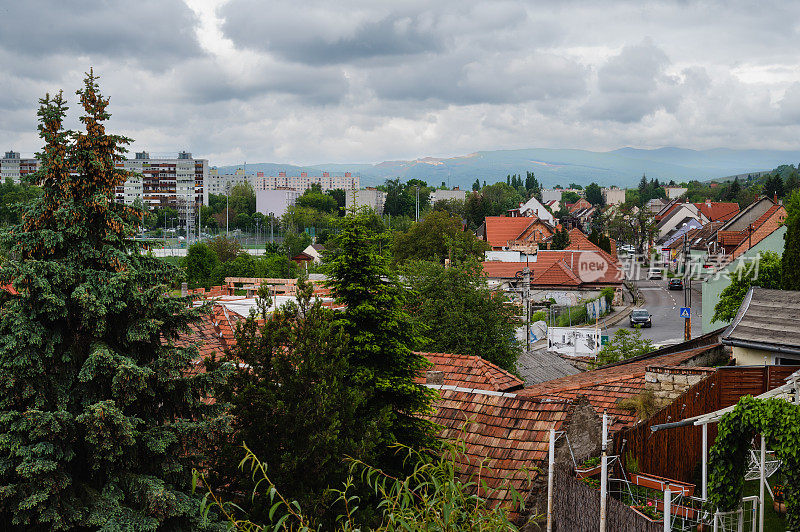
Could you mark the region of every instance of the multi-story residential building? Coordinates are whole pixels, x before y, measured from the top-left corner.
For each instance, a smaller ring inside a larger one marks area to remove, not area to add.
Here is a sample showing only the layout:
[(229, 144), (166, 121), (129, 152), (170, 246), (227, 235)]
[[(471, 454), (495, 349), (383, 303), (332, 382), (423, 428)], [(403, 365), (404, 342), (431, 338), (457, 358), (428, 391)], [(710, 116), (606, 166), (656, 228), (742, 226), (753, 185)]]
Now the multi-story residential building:
[(33, 173), (38, 170), (38, 160), (33, 158), (21, 158), (19, 152), (12, 151), (8, 151), (0, 161), (0, 178), (3, 182), (8, 178), (12, 178), (15, 183), (19, 183), (22, 176)]
[(625, 203), (625, 198), (626, 190), (615, 187), (611, 187), (609, 188), (602, 188), (602, 194), (603, 198), (606, 205), (614, 205), (621, 204)]
[(293, 204), (294, 206), (301, 193), (294, 189), (276, 189), (274, 190), (258, 190), (255, 192), (256, 196), (256, 211), (265, 215), (271, 215), (275, 217), (282, 217)]
[(377, 214), (382, 215), (384, 205), (386, 198), (386, 193), (371, 187), (360, 190), (351, 190), (346, 193), (346, 197), (345, 206), (348, 211), (352, 208), (358, 209), (365, 206), (374, 210)]
[[(256, 176), (246, 174), (243, 169), (238, 169), (232, 174), (220, 174), (217, 168), (210, 168), (208, 178), (205, 186), (209, 194), (220, 195), (224, 195), (230, 191), (235, 185), (247, 182), (255, 189)], [(259, 173), (259, 177), (263, 177), (263, 173)]]
[(430, 193), (430, 203), (433, 204), (438, 201), (451, 200), (465, 201), (466, 195), (466, 191), (462, 190), (458, 187), (454, 187), (452, 190), (444, 189), (436, 189)]
[(564, 192), (573, 192), (581, 196), (584, 196), (584, 191), (577, 189), (542, 189), (541, 193), (542, 195), (542, 203), (547, 203), (555, 200), (560, 201)]
[(344, 176), (331, 176), (329, 172), (323, 172), (321, 176), (309, 176), (307, 172), (303, 172), (298, 176), (287, 176), (285, 172), (279, 172), (279, 176), (265, 176), (259, 172), (255, 180), (255, 190), (293, 189), (303, 192), (314, 184), (318, 184), (323, 191), (338, 189), (349, 190), (358, 190), (360, 187), (360, 177), (354, 176), (349, 172), (344, 173)]
[(195, 221), (200, 206), (208, 203), (208, 191), (205, 187), (209, 172), (207, 159), (194, 159), (190, 152), (181, 151), (176, 158), (162, 157), (152, 157), (146, 152), (137, 152), (134, 159), (128, 159), (117, 166), (134, 173), (125, 182), (116, 188), (116, 201), (120, 203), (131, 204), (140, 198), (147, 208), (171, 207), (177, 211), (182, 225), (190, 228), (195, 227)]

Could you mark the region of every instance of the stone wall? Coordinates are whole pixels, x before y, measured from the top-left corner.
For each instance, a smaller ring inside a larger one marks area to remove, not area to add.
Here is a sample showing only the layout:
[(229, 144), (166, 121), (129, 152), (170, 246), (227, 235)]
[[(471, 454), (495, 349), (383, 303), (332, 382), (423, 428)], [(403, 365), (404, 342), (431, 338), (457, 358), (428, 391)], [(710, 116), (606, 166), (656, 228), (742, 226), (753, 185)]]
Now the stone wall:
[(658, 407), (662, 407), (672, 402), (692, 386), (716, 372), (715, 368), (701, 367), (671, 366), (650, 366), (646, 368), (645, 381), (645, 390), (653, 393)]

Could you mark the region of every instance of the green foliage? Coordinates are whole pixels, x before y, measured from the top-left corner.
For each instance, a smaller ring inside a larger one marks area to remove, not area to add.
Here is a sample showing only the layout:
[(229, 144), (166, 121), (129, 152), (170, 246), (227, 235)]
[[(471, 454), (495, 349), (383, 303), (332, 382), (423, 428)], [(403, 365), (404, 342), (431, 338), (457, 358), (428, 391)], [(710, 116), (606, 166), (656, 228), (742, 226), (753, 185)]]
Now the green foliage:
[(216, 256), (220, 263), (228, 262), (234, 259), (242, 250), (241, 246), (237, 240), (226, 235), (221, 234), (208, 242), (207, 246)]
[(760, 434), (764, 436), (766, 445), (775, 452), (775, 457), (783, 462), (781, 469), (787, 481), (784, 494), (787, 509), (786, 520), (786, 530), (800, 530), (800, 433), (800, 407), (787, 401), (775, 398), (767, 399), (756, 399), (748, 395), (740, 399), (734, 410), (724, 415), (719, 421), (717, 436), (709, 454), (708, 508), (712, 510), (730, 511), (736, 508), (741, 501), (747, 462), (747, 456), (753, 436)]
[(163, 295), (179, 278), (179, 271), (160, 260), (143, 254), (133, 239), (142, 211), (113, 201), (116, 187), (128, 174), (119, 165), (130, 139), (106, 133), (108, 99), (99, 94), (96, 76), (89, 72), (79, 95), (85, 132), (64, 131), (63, 122), (67, 108), (61, 93), (41, 99), (39, 133), (45, 144), (38, 156), (41, 166), (35, 177), (43, 194), (26, 206), (21, 223), (1, 237), (13, 252), (0, 271), (1, 283), (12, 283), (17, 293), (0, 293), (0, 465), (0, 522), (6, 530), (200, 530), (199, 500), (189, 493), (191, 466), (205, 460), (201, 453), (209, 436), (224, 427), (219, 406), (204, 403), (220, 372), (191, 373), (196, 347), (175, 347), (175, 342), (201, 310), (188, 308), (186, 300)]
[(409, 180), (407, 183), (401, 183), (399, 179), (386, 180), (384, 187), (386, 191), (386, 197), (384, 205), (384, 214), (392, 216), (404, 216), (415, 217), (417, 201), (417, 187), (419, 187), (419, 204), (420, 212), (428, 208), (430, 201), (430, 191), (425, 182), (414, 179)]
[(19, 224), (21, 220), (20, 214), (23, 206), (31, 201), (41, 195), (41, 189), (34, 185), (23, 183), (19, 184), (15, 184), (12, 178), (8, 177), (0, 187), (0, 225)]
[[(269, 466), (270, 475), (286, 496), (299, 502), (315, 522), (331, 525), (337, 516), (329, 488), (339, 487), (347, 480), (348, 468), (344, 457), (372, 460), (377, 439), (376, 428), (383, 422), (358, 416), (364, 411), (367, 393), (359, 387), (351, 385), (347, 338), (340, 325), (334, 324), (335, 314), (313, 298), (312, 285), (299, 279), (297, 302), (287, 304), (278, 309), (269, 309), (269, 286), (259, 289), (258, 311), (250, 315), (236, 331), (236, 346), (230, 351), (229, 360), (239, 363), (235, 372), (218, 390), (217, 399), (230, 404), (233, 432), (217, 454), (217, 463), (213, 470), (212, 481), (235, 493), (252, 493), (257, 481), (248, 476), (238, 472), (238, 454), (243, 442)], [(252, 519), (267, 520), (270, 501), (268, 493), (259, 493), (255, 498), (240, 498), (237, 503)]]
[(515, 336), (515, 316), (505, 297), (489, 290), (481, 273), (480, 264), (476, 262), (457, 262), (446, 268), (438, 264), (420, 261), (409, 264), (403, 271), (404, 277), (416, 297), (409, 300), (408, 309), (414, 320), (415, 326), (426, 339), (423, 347), (429, 351), (477, 355), (511, 372), (516, 372), (516, 361), (520, 353), (520, 347)]
[(572, 204), (580, 200), (581, 196), (577, 193), (570, 190), (562, 192), (561, 200), (561, 204), (565, 205), (568, 203)]
[(758, 286), (762, 288), (771, 288), (780, 289), (783, 281), (781, 257), (774, 252), (769, 251), (757, 254), (758, 268), (751, 264), (741, 264), (730, 274), (731, 284), (721, 292), (719, 300), (715, 306), (712, 323), (718, 321), (729, 322), (734, 319), (745, 296), (752, 286)]
[(336, 302), (345, 306), (337, 321), (350, 339), (349, 360), (352, 369), (350, 384), (367, 391), (367, 407), (359, 409), (358, 415), (375, 422), (379, 436), (378, 447), (384, 449), (385, 456), (380, 459), (380, 465), (399, 467), (389, 450), (389, 445), (398, 442), (417, 448), (429, 444), (433, 436), (433, 425), (418, 415), (428, 411), (433, 397), (432, 392), (423, 386), (415, 383), (414, 379), (428, 364), (424, 356), (413, 352), (412, 347), (420, 342), (413, 332), (412, 319), (406, 310), (407, 295), (391, 266), (385, 232), (377, 231), (370, 213), (363, 210), (342, 218), (341, 231), (331, 241), (338, 252), (325, 254), (325, 268), (329, 278), (328, 285)]
[[(445, 532), (475, 532), (514, 531), (518, 530), (513, 521), (514, 512), (524, 513), (524, 495), (507, 482), (495, 488), (487, 488), (480, 477), (492, 475), (492, 469), (484, 463), (477, 464), (478, 473), (464, 479), (459, 473), (459, 465), (468, 462), (463, 441), (445, 442), (442, 450), (436, 453), (400, 446), (399, 451), (410, 466), (409, 473), (399, 478), (360, 460), (350, 460), (350, 474), (342, 489), (333, 491), (340, 514), (335, 525), (325, 528), (339, 532), (369, 531), (374, 532), (393, 532), (402, 530), (410, 532), (440, 531)], [(240, 465), (241, 469), (258, 481), (264, 494), (255, 495), (265, 503), (261, 514), (266, 514), (270, 524), (261, 524), (242, 518), (238, 507), (221, 499), (211, 490), (207, 496), (208, 503), (203, 510), (218, 509), (227, 520), (231, 530), (251, 532), (270, 530), (293, 530), (307, 532), (320, 529), (316, 520), (306, 513), (298, 501), (286, 496), (269, 474), (269, 468), (249, 448), (245, 447), (245, 456)], [(363, 500), (352, 492), (359, 488), (376, 494), (377, 500), (376, 507), (380, 513), (375, 526), (365, 527), (361, 525), (366, 507)], [(491, 506), (485, 499), (507, 489), (511, 505)], [(205, 477), (195, 472), (195, 483)], [(525, 490), (530, 487), (530, 475)], [(479, 489), (483, 496), (476, 495)]]
[(312, 243), (311, 237), (305, 232), (298, 233), (294, 232), (288, 232), (284, 234), (283, 241), (280, 246), (280, 251), (290, 259), (300, 253)]
[(611, 338), (608, 344), (602, 347), (595, 361), (595, 366), (597, 367), (621, 361), (651, 352), (654, 348), (652, 342), (649, 338), (643, 338), (641, 330), (638, 328), (633, 331), (623, 328), (619, 328)]
[(433, 211), (439, 211), (446, 212), (459, 218), (463, 218), (465, 213), (465, 201), (457, 199), (445, 199), (436, 201), (433, 206)]
[(473, 194), (468, 196), (465, 206), (465, 215), (469, 228), (474, 229), (481, 225), (487, 216), (499, 216), (506, 215), (508, 210), (517, 208), (523, 199), (519, 192), (508, 184), (502, 182), (483, 187), (479, 194)]
[(559, 230), (557, 229), (554, 233), (550, 245), (550, 250), (559, 250), (566, 249), (570, 243), (570, 239), (568, 231), (563, 228)]
[(597, 183), (593, 182), (585, 188), (585, 197), (588, 202), (595, 206), (600, 206), (604, 205), (604, 201), (601, 188)]
[(256, 202), (255, 193), (252, 186), (247, 180), (236, 184), (230, 189), (228, 202), (228, 207), (234, 212), (236, 216), (244, 214), (250, 217), (255, 212), (256, 206)]
[(331, 195), (323, 193), (318, 186), (307, 189), (303, 195), (298, 198), (296, 204), (301, 207), (311, 208), (321, 212), (327, 213), (338, 214), (339, 206), (336, 199)]
[(413, 224), (407, 232), (395, 234), (394, 254), (397, 261), (404, 261), (412, 259), (419, 260), (431, 260), (442, 263), (447, 258), (454, 260), (463, 260), (467, 258), (482, 258), (483, 254), (489, 247), (485, 242), (478, 240), (474, 233), (470, 231), (464, 231), (460, 217), (454, 217), (443, 211), (433, 211), (418, 222)]
[(615, 293), (614, 289), (610, 287), (606, 287), (601, 290), (601, 297), (605, 298), (606, 302), (608, 308), (611, 308)]
[(648, 180), (645, 175), (643, 175), (638, 186), (638, 207), (643, 207), (652, 199), (666, 199), (666, 192), (657, 179)]
[(797, 267), (800, 262), (800, 190), (794, 190), (786, 204), (787, 216), (785, 223), (787, 230), (785, 237), (784, 252), (781, 259), (782, 265), (781, 272), (783, 276), (782, 288), (788, 290), (800, 290), (800, 268)]
[(190, 288), (203, 287), (209, 288), (212, 284), (214, 272), (219, 264), (219, 260), (214, 252), (204, 243), (198, 242), (189, 247), (186, 257), (183, 258), (183, 266), (187, 273), (185, 277)]

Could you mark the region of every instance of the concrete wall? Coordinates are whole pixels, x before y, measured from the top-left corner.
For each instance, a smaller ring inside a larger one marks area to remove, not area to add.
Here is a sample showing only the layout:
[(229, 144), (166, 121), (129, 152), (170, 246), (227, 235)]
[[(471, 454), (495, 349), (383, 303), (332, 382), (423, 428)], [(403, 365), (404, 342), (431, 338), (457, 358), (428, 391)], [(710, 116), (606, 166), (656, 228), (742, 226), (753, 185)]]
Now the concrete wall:
[(466, 190), (461, 190), (457, 189), (453, 190), (438, 189), (431, 192), (431, 203), (433, 204), (437, 201), (450, 200), (454, 200), (465, 201), (466, 194)]
[[(724, 276), (712, 275), (702, 283), (702, 334), (707, 333), (729, 324), (731, 322), (711, 322), (714, 312), (714, 308), (719, 300), (722, 291), (730, 285), (730, 280)], [(784, 247), (784, 236), (786, 232), (785, 226), (775, 231), (763, 240), (744, 253), (735, 261), (730, 264), (723, 270), (729, 274), (734, 271), (740, 259), (749, 260), (761, 252), (770, 251), (782, 254)], [(758, 363), (763, 364), (763, 361)]]
[(346, 191), (346, 209), (349, 210), (354, 207), (357, 209), (365, 206), (371, 208), (379, 215), (383, 213), (383, 209), (386, 197), (385, 193), (376, 189), (370, 188), (353, 191)]
[(625, 189), (611, 188), (602, 188), (602, 194), (606, 205), (610, 205), (621, 204), (625, 202)]

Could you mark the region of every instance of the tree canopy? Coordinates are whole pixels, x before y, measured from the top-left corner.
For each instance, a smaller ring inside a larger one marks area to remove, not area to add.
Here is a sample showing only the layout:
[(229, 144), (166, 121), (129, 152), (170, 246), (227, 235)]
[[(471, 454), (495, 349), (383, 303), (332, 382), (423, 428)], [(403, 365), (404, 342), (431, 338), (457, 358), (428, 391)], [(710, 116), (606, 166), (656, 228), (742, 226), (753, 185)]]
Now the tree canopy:
[(752, 286), (758, 286), (762, 288), (781, 288), (782, 282), (782, 274), (781, 257), (772, 251), (758, 254), (757, 263), (741, 263), (730, 275), (732, 283), (721, 292), (719, 301), (715, 305), (712, 322), (729, 322), (734, 319), (745, 296)]
[(404, 261), (409, 259), (443, 261), (447, 258), (451, 260), (462, 260), (467, 257), (481, 258), (488, 247), (485, 242), (478, 240), (474, 233), (470, 231), (464, 231), (460, 218), (449, 214), (443, 211), (434, 211), (418, 222), (413, 224), (407, 232), (395, 234), (394, 254), (397, 261)]
[(191, 467), (205, 459), (201, 452), (209, 435), (224, 427), (218, 406), (202, 401), (219, 375), (216, 371), (198, 374), (191, 371), (197, 348), (175, 346), (175, 340), (200, 313), (183, 299), (163, 295), (180, 277), (179, 271), (165, 262), (142, 253), (133, 239), (142, 211), (113, 201), (116, 187), (128, 174), (118, 166), (130, 139), (105, 132), (109, 100), (100, 94), (96, 78), (90, 71), (78, 93), (85, 131), (66, 131), (62, 125), (68, 107), (61, 93), (40, 99), (39, 130), (45, 148), (37, 155), (41, 166), (32, 179), (42, 188), (42, 196), (27, 204), (21, 222), (1, 237), (11, 248), (12, 256), (0, 270), (0, 279), (15, 290), (0, 293), (0, 414), (0, 481), (4, 487), (0, 515), (5, 529), (36, 529), (201, 530), (199, 502), (190, 492)]

